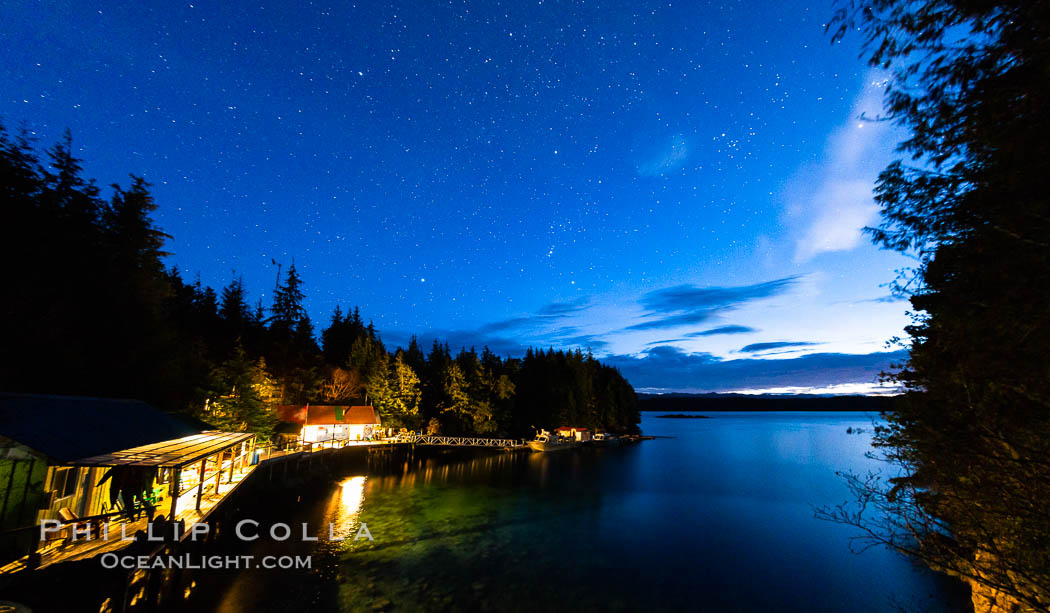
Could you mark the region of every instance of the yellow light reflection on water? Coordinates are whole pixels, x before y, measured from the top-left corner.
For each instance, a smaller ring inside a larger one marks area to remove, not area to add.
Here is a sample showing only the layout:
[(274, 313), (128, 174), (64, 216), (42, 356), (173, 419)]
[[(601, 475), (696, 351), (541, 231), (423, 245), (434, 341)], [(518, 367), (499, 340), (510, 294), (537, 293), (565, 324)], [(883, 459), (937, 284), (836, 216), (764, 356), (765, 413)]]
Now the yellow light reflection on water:
[[(359, 516), (363, 506), (365, 488), (367, 477), (363, 476), (356, 476), (345, 479), (339, 483), (338, 489), (334, 491), (325, 509), (325, 537), (331, 536), (337, 538), (342, 537), (351, 543), (359, 527)], [(337, 547), (342, 546), (343, 542), (331, 543)]]
[(364, 494), (364, 489), (366, 478), (365, 476), (356, 476), (347, 479), (341, 482), (340, 515), (344, 517), (357, 515), (362, 505)]

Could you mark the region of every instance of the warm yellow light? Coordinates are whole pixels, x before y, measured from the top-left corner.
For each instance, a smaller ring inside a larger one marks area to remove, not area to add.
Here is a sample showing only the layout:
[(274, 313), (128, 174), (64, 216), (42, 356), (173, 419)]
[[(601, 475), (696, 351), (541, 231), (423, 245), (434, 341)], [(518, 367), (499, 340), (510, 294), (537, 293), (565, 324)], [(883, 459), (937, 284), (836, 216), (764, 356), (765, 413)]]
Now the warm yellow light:
[(339, 483), (339, 489), (332, 492), (325, 509), (324, 517), (326, 533), (330, 532), (333, 541), (340, 547), (344, 544), (341, 539), (348, 539), (352, 540), (358, 528), (359, 517), (363, 508), (366, 479), (365, 475), (347, 478)]
[(342, 489), (340, 502), (341, 504), (340, 515), (345, 518), (356, 515), (360, 509), (363, 501), (366, 476), (355, 476), (345, 480), (340, 484)]

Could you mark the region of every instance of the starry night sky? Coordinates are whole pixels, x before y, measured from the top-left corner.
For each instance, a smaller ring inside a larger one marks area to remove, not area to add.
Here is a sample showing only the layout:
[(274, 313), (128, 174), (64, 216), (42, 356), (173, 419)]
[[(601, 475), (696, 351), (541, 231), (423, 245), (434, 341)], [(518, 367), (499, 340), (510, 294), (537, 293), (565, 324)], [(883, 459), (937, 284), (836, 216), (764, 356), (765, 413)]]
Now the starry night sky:
[(242, 274), (253, 296), (268, 302), (277, 271), (272, 259), (300, 270), (314, 323), (325, 324), (334, 305), (358, 305), (392, 348), (413, 334), (515, 355), (528, 345), (586, 348), (621, 368), (638, 390), (812, 389), (852, 383), (867, 384), (900, 353), (886, 353), (886, 342), (907, 324), (907, 303), (891, 299), (887, 285), (910, 260), (872, 247), (858, 229), (878, 220), (870, 189), (901, 135), (891, 125), (858, 119), (879, 113), (882, 77), (858, 59), (857, 39), (833, 46), (822, 29), (832, 13), (831, 1), (671, 2), (285, 2), (24, 2), (13, 0), (0, 9), (0, 117), (10, 129), (25, 121), (44, 147), (70, 128), (87, 175), (106, 185), (140, 173), (154, 184), (158, 224), (172, 236), (170, 263), (217, 289)]

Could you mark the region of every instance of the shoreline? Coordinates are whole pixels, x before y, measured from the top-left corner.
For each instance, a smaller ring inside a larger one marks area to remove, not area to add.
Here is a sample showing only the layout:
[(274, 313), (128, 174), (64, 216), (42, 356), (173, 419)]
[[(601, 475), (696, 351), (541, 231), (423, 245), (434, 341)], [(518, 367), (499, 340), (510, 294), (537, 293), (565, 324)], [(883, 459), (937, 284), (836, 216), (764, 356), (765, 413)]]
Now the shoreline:
[(639, 394), (638, 409), (640, 413), (659, 411), (668, 413), (703, 412), (762, 412), (785, 411), (814, 412), (879, 412), (892, 410), (896, 397), (888, 396), (759, 396), (737, 395), (649, 395)]

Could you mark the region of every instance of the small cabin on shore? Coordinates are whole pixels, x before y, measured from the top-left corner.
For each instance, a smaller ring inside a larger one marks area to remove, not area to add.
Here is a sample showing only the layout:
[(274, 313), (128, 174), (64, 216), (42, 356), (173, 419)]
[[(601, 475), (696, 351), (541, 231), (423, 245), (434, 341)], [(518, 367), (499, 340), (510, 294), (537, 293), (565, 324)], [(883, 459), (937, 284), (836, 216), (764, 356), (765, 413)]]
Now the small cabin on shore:
[(592, 440), (592, 433), (588, 428), (582, 427), (572, 427), (564, 426), (556, 429), (555, 433), (559, 436), (567, 438), (572, 438), (579, 442), (584, 442)]
[(378, 435), (381, 424), (379, 416), (372, 405), (349, 406), (345, 405), (280, 405), (278, 409), (279, 419), (285, 424), (298, 424), (300, 428), (300, 438), (302, 443), (315, 443), (371, 440)]

